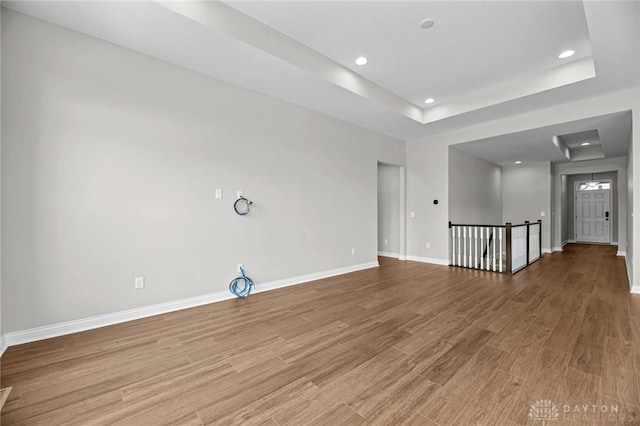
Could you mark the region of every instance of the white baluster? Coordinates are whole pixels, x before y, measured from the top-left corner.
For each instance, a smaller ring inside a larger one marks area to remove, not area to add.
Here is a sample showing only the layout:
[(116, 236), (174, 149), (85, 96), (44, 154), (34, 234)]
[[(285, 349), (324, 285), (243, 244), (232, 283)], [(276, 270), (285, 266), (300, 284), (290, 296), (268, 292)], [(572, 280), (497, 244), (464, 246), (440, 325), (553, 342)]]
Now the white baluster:
[(503, 228), (499, 228), (500, 243), (499, 250), (499, 272), (503, 272), (503, 255), (502, 257), (503, 249), (503, 234), (502, 232)]
[(452, 262), (451, 260), (452, 265), (456, 266), (455, 257), (456, 250), (455, 237), (455, 226), (452, 226), (451, 228), (452, 248), (451, 256)]
[(461, 230), (460, 226), (457, 226), (456, 232), (457, 244), (457, 261), (456, 265), (459, 266), (461, 265), (461, 254), (460, 256), (461, 250)]
[(474, 227), (474, 240), (475, 256), (473, 266), (473, 268), (477, 268), (478, 262), (478, 227)]
[(466, 234), (466, 230), (467, 226), (463, 227), (463, 262), (462, 266), (466, 266), (466, 249), (467, 243)]
[(484, 269), (489, 270), (490, 268), (490, 255), (491, 257), (490, 248), (490, 229), (488, 226), (486, 229), (486, 233), (485, 237), (486, 237), (487, 250), (487, 254), (484, 265)]
[(473, 267), (473, 248), (474, 250), (473, 243), (473, 227), (469, 227), (469, 252), (468, 267)]
[(468, 227), (468, 239), (467, 237), (468, 243), (467, 263), (467, 267), (472, 267), (473, 255), (473, 245), (472, 247), (473, 242), (472, 238), (473, 234), (473, 229), (472, 227)]
[(486, 228), (480, 228), (480, 251), (481, 249), (480, 258), (480, 269), (483, 269), (484, 261), (483, 263), (484, 258), (483, 254), (484, 250), (484, 241), (483, 243), (484, 237), (484, 229)]
[(493, 252), (492, 260), (493, 266), (493, 271), (496, 271), (496, 240), (497, 238), (496, 229), (497, 228), (493, 227), (493, 248), (492, 246)]

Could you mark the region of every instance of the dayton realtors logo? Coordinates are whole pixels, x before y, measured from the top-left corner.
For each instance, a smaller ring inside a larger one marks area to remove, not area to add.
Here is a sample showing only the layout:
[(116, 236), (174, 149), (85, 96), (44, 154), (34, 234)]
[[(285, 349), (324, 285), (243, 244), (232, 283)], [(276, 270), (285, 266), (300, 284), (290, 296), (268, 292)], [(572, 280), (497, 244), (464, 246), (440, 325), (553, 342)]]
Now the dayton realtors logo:
[(543, 426), (545, 425), (547, 421), (553, 421), (557, 420), (560, 414), (555, 404), (554, 404), (549, 400), (539, 400), (530, 406), (529, 411), (529, 417), (534, 421), (542, 421)]
[(575, 405), (567, 404), (562, 405), (559, 409), (551, 400), (539, 400), (530, 405), (528, 414), (530, 419), (534, 421), (541, 421), (543, 426), (550, 421), (562, 420), (564, 422), (583, 422), (596, 421), (600, 424), (607, 423), (617, 423), (619, 424), (632, 423), (638, 420), (637, 414), (633, 413), (621, 413), (619, 409), (618, 405), (576, 404)]

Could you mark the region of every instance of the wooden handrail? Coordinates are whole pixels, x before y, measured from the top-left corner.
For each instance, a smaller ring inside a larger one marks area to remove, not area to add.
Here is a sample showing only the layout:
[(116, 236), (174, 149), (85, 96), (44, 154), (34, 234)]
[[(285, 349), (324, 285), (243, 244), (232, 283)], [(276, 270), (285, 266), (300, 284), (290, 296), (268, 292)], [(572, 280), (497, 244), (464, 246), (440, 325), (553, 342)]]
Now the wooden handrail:
[(469, 224), (454, 224), (451, 222), (449, 222), (449, 228), (453, 227), (454, 226), (462, 226), (473, 227), (496, 228), (505, 228), (505, 225), (497, 225)]

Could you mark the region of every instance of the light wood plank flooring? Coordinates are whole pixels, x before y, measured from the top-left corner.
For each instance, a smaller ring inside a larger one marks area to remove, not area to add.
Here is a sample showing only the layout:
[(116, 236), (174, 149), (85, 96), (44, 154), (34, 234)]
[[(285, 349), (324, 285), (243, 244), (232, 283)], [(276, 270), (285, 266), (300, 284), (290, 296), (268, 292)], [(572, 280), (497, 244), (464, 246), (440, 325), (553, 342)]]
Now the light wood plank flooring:
[[(529, 407), (538, 400), (551, 400), (559, 410), (559, 419), (546, 424), (640, 424), (640, 297), (628, 293), (624, 259), (615, 255), (615, 247), (571, 245), (513, 276), (381, 258), (381, 267), (252, 296), (247, 300), (233, 300), (11, 348), (2, 357), (2, 387), (14, 387), (2, 411), (2, 425), (52, 425), (87, 424), (162, 425), (240, 424), (280, 425), (403, 424), (426, 425), (475, 424), (498, 425), (543, 424), (529, 417)], [(617, 408), (616, 416), (603, 417), (600, 411), (573, 412), (575, 405)], [(571, 417), (565, 417), (564, 405), (571, 406)]]

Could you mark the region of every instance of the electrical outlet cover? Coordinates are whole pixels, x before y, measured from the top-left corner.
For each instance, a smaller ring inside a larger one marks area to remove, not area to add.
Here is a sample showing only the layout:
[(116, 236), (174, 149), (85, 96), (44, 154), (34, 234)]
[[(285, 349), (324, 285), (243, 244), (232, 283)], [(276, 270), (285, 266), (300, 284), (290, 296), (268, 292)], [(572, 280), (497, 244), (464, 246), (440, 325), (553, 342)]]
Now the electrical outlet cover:
[(143, 289), (145, 285), (144, 278), (145, 277), (136, 277), (134, 283), (135, 289)]

